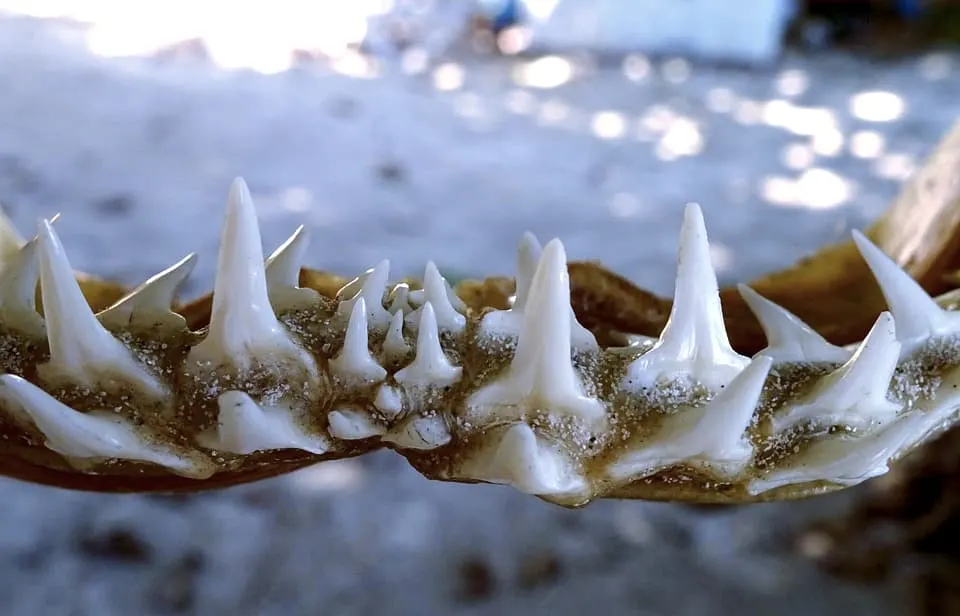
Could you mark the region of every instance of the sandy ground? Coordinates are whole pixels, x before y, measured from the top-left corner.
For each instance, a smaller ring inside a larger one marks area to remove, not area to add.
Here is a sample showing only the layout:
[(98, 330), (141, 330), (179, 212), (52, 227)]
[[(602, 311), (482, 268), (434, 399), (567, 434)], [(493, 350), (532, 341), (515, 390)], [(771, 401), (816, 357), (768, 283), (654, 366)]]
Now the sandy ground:
[[(188, 293), (195, 296), (210, 287), (226, 190), (233, 175), (246, 177), (257, 201), (268, 251), (303, 222), (313, 231), (309, 264), (348, 274), (390, 257), (396, 276), (419, 273), (429, 258), (454, 275), (511, 274), (515, 244), (524, 230), (563, 239), (571, 259), (599, 259), (657, 292), (670, 292), (682, 206), (697, 200), (705, 210), (720, 278), (737, 281), (780, 266), (878, 216), (912, 170), (960, 113), (960, 56), (939, 53), (883, 65), (846, 57), (786, 57), (778, 68), (759, 72), (635, 58), (622, 65), (481, 59), (462, 52), (421, 74), (352, 78), (311, 62), (279, 75), (224, 71), (191, 57), (109, 60), (88, 53), (77, 25), (0, 17), (0, 200), (25, 234), (40, 216), (64, 213), (57, 227), (76, 267), (136, 283), (193, 250), (202, 256)], [(574, 513), (501, 488), (445, 485), (424, 481), (390, 454), (323, 466), (257, 485), (187, 498), (84, 495), (0, 480), (0, 604), (5, 615), (295, 614), (649, 614), (903, 614), (899, 589), (858, 587), (831, 580), (791, 553), (789, 530), (818, 517), (835, 515), (853, 494), (789, 504), (714, 511), (635, 502), (601, 502)], [(560, 87), (545, 88), (572, 67), (574, 78)]]

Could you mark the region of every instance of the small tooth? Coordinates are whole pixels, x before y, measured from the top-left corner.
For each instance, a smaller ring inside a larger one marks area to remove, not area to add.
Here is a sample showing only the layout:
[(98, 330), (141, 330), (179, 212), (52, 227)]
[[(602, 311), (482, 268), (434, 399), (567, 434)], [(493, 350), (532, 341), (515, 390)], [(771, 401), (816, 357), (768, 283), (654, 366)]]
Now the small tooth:
[(899, 341), (909, 347), (932, 336), (960, 333), (960, 314), (943, 310), (936, 303), (910, 275), (905, 272), (887, 255), (856, 229), (853, 233), (853, 238), (860, 252), (878, 283), (888, 306), (896, 321)]
[(390, 302), (388, 310), (391, 314), (395, 314), (399, 310), (405, 314), (412, 311), (413, 309), (409, 302), (409, 295), (410, 291), (409, 286), (405, 283), (399, 283), (390, 291), (388, 298)]
[(476, 478), (487, 482), (510, 485), (521, 492), (534, 495), (552, 495), (578, 492), (584, 489), (585, 483), (569, 460), (553, 447), (540, 443), (535, 433), (527, 424), (520, 423), (512, 426), (503, 433), (502, 438), (483, 468), (477, 469)]
[(164, 388), (136, 359), (129, 349), (112, 335), (98, 320), (83, 295), (61, 243), (48, 220), (42, 220), (39, 226), (38, 242), (41, 290), (50, 356), (48, 363), (40, 366), (41, 378), (64, 376), (91, 389), (100, 389), (99, 377), (103, 375), (132, 381), (156, 395), (164, 394)]
[(654, 437), (656, 443), (627, 455), (611, 467), (610, 474), (615, 480), (638, 479), (676, 464), (703, 464), (728, 476), (737, 475), (752, 456), (753, 448), (745, 435), (754, 418), (766, 379), (773, 362), (772, 358), (762, 355), (756, 358), (704, 407), (687, 409), (666, 417), (660, 433)]
[(634, 361), (628, 369), (627, 384), (636, 387), (649, 387), (662, 377), (671, 378), (685, 374), (713, 390), (725, 385), (748, 364), (749, 359), (735, 352), (730, 345), (723, 318), (716, 275), (711, 263), (708, 240), (701, 209), (694, 203), (686, 207), (681, 234), (675, 297), (671, 313), (658, 341), (651, 350)]
[(410, 421), (405, 422), (401, 427), (384, 435), (382, 440), (393, 444), (403, 449), (430, 450), (441, 447), (449, 443), (452, 437), (442, 417), (436, 416), (417, 417)]
[[(543, 252), (538, 240), (532, 233), (526, 232), (523, 237), (518, 249), (517, 262), (516, 290), (512, 306), (507, 310), (496, 310), (486, 313), (481, 322), (481, 330), (483, 334), (499, 337), (506, 336), (517, 336), (522, 329), (525, 309), (529, 298), (530, 289), (536, 269)], [(571, 340), (575, 348), (597, 349), (596, 340), (592, 333), (578, 322), (571, 304), (569, 310), (571, 325)]]
[(536, 236), (529, 232), (525, 232), (518, 249), (517, 260), (517, 269), (515, 299), (513, 303), (513, 309), (522, 312), (528, 300), (529, 292), (538, 263), (542, 255), (542, 248)]
[(384, 379), (387, 374), (386, 370), (378, 364), (369, 351), (368, 343), (367, 315), (366, 304), (363, 297), (359, 297), (355, 303), (346, 329), (343, 346), (339, 354), (329, 362), (332, 372), (341, 378), (353, 380), (357, 379), (368, 382), (375, 382)]
[(901, 407), (887, 397), (889, 385), (896, 369), (902, 345), (897, 340), (894, 317), (888, 312), (883, 312), (851, 358), (842, 366), (828, 375), (808, 394), (795, 404), (791, 405), (786, 415), (774, 418), (774, 430), (780, 432), (803, 422), (812, 421), (824, 425), (842, 425), (857, 429), (893, 420)]
[(351, 314), (354, 304), (362, 298), (366, 304), (367, 318), (369, 326), (375, 329), (386, 327), (393, 316), (383, 307), (384, 293), (388, 283), (390, 268), (390, 261), (385, 259), (381, 261), (373, 268), (363, 275), (360, 291), (348, 299), (343, 299), (337, 309), (337, 313), (343, 316)]
[(39, 276), (39, 262), (37, 254), (37, 237), (27, 242), (16, 254), (6, 261), (6, 265), (0, 274), (0, 310), (1, 320), (38, 336), (45, 336), (44, 320), (36, 310), (36, 293)]
[(400, 414), (403, 409), (403, 403), (402, 394), (397, 388), (386, 385), (382, 385), (378, 389), (374, 402), (375, 408), (386, 416), (391, 418)]
[(447, 358), (441, 346), (434, 308), (431, 302), (427, 301), (421, 308), (422, 312), (418, 334), (415, 357), (411, 364), (400, 370), (394, 376), (395, 380), (404, 386), (441, 387), (457, 382), (461, 378), (462, 368), (453, 366)]
[(333, 437), (343, 440), (360, 440), (385, 435), (386, 429), (382, 426), (375, 423), (365, 414), (348, 409), (331, 411), (328, 415), (328, 431)]
[(605, 407), (599, 400), (586, 396), (572, 362), (569, 276), (567, 271), (565, 251), (561, 242), (555, 239), (548, 243), (544, 250), (532, 282), (514, 357), (504, 377), (480, 389), (468, 400), (468, 407), (488, 413), (495, 407), (514, 407), (537, 408), (560, 414), (576, 416), (589, 421), (605, 421)]
[(762, 353), (780, 362), (845, 362), (851, 354), (843, 348), (831, 344), (795, 315), (777, 304), (767, 299), (746, 285), (740, 284), (737, 289), (758, 320), (765, 333), (768, 343)]
[(406, 342), (403, 336), (404, 318), (404, 313), (398, 309), (394, 314), (389, 326), (383, 345), (383, 352), (388, 361), (394, 361), (399, 360), (406, 356), (409, 351), (409, 346)]
[(755, 495), (788, 485), (795, 485), (815, 481), (827, 481), (846, 486), (855, 485), (888, 472), (890, 460), (907, 450), (929, 433), (931, 426), (922, 412), (916, 412), (866, 435), (860, 436), (840, 434), (812, 443), (796, 458), (783, 461), (779, 468), (748, 484), (749, 493)]
[(244, 369), (250, 366), (255, 356), (290, 350), (294, 345), (275, 315), (267, 293), (261, 238), (255, 208), (247, 186), (242, 179), (236, 178), (231, 187), (220, 247), (209, 328), (205, 338), (190, 351), (189, 360), (231, 365)]
[(302, 225), (265, 260), (265, 277), (270, 303), (275, 308), (288, 310), (313, 305), (319, 294), (312, 289), (300, 287), (300, 272), (305, 253), (309, 243), (309, 234)]
[(17, 376), (8, 374), (0, 377), (0, 386), (5, 397), (20, 406), (44, 436), (48, 448), (69, 459), (117, 459), (134, 460), (153, 463), (182, 474), (191, 475), (198, 471), (193, 461), (161, 447), (151, 445), (137, 434), (137, 428), (116, 414), (109, 412), (97, 412), (81, 413), (62, 403), (35, 385)]
[[(465, 326), (466, 318), (456, 310), (450, 298), (452, 294), (446, 281), (442, 276), (434, 263), (431, 261), (426, 264), (423, 286), (424, 303), (419, 310), (423, 311), (425, 304), (430, 303), (433, 307), (438, 328), (444, 331), (459, 332)], [(419, 327), (420, 316), (411, 314), (414, 327)]]
[(180, 328), (186, 327), (186, 320), (180, 315), (173, 312), (172, 305), (178, 290), (194, 268), (197, 260), (196, 254), (190, 254), (172, 266), (150, 278), (126, 296), (97, 315), (102, 324), (120, 328), (142, 319), (145, 324), (156, 324), (160, 319)]
[(209, 443), (211, 448), (227, 452), (244, 455), (267, 450), (295, 449), (321, 455), (330, 449), (326, 439), (310, 436), (298, 425), (290, 409), (282, 406), (274, 408), (261, 408), (247, 393), (235, 390), (222, 393), (218, 399), (219, 414), (216, 443)]

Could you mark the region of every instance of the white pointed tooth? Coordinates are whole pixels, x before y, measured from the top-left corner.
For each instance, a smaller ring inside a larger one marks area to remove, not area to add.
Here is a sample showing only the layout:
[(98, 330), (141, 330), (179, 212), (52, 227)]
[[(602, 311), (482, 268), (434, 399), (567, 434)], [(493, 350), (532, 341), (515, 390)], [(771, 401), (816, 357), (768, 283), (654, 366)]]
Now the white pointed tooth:
[[(497, 310), (486, 313), (481, 321), (480, 328), (482, 334), (497, 337), (510, 337), (518, 335), (523, 326), (525, 310), (529, 299), (530, 289), (537, 267), (543, 252), (538, 240), (532, 233), (528, 232), (524, 234), (518, 249), (517, 262), (516, 289), (511, 308), (507, 310)], [(571, 324), (571, 342), (576, 349), (598, 349), (595, 337), (577, 321), (573, 308), (567, 301)]]
[(572, 363), (569, 274), (567, 270), (565, 253), (562, 243), (555, 239), (548, 243), (544, 250), (532, 282), (514, 357), (504, 376), (474, 393), (468, 401), (468, 407), (475, 411), (496, 416), (505, 408), (540, 409), (561, 415), (575, 416), (590, 422), (604, 422), (606, 415), (604, 404), (596, 399), (585, 395), (581, 381)]
[(0, 207), (0, 271), (9, 263), (26, 243), (25, 239), (18, 232), (12, 222)]
[(375, 408), (388, 418), (394, 417), (400, 414), (403, 410), (403, 403), (402, 392), (397, 388), (386, 385), (381, 385), (378, 389), (374, 402)]
[(178, 327), (186, 327), (186, 321), (182, 316), (173, 312), (172, 305), (179, 288), (191, 273), (197, 261), (197, 255), (191, 253), (175, 264), (150, 278), (130, 293), (97, 315), (101, 323), (113, 327), (122, 327), (138, 321), (148, 325), (162, 321)]
[(494, 483), (510, 485), (521, 492), (534, 495), (553, 495), (581, 492), (585, 487), (585, 482), (567, 456), (563, 455), (556, 447), (542, 442), (527, 424), (517, 423), (503, 432), (501, 440), (488, 455), (472, 468), (468, 469), (472, 478)]
[(61, 243), (48, 220), (42, 220), (39, 225), (38, 244), (40, 268), (41, 291), (50, 356), (49, 362), (40, 366), (41, 378), (65, 378), (85, 386), (99, 390), (99, 378), (106, 374), (112, 379), (126, 379), (156, 395), (164, 394), (164, 387), (140, 363), (126, 346), (119, 341), (99, 322), (83, 295)]
[(35, 385), (17, 376), (8, 374), (0, 377), (0, 391), (3, 397), (21, 408), (44, 435), (47, 447), (65, 457), (81, 460), (98, 459), (115, 459), (132, 460), (153, 463), (182, 474), (193, 474), (197, 470), (193, 461), (166, 448), (151, 444), (139, 435), (136, 426), (110, 411), (81, 413), (62, 403)]
[(800, 400), (790, 406), (785, 414), (774, 418), (774, 430), (779, 432), (805, 422), (813, 422), (819, 425), (842, 425), (857, 429), (888, 422), (895, 418), (901, 407), (888, 398), (888, 389), (899, 359), (901, 346), (897, 339), (894, 319), (889, 312), (883, 312), (851, 358), (842, 366), (828, 375)]
[(443, 387), (459, 381), (463, 369), (453, 365), (446, 356), (441, 345), (433, 304), (429, 300), (421, 308), (422, 312), (418, 334), (415, 358), (410, 364), (397, 372), (394, 376), (395, 380), (402, 385), (412, 387)]
[(694, 203), (686, 207), (681, 234), (675, 297), (670, 316), (655, 347), (631, 364), (626, 379), (628, 387), (650, 387), (660, 378), (670, 379), (685, 375), (712, 389), (727, 385), (747, 364), (750, 359), (735, 352), (730, 345), (723, 318), (716, 275), (712, 266), (706, 230), (701, 209)]
[(36, 291), (39, 278), (39, 260), (37, 254), (37, 237), (26, 243), (6, 264), (0, 276), (0, 320), (37, 336), (45, 335), (45, 328), (43, 319), (36, 310)]
[(396, 361), (405, 357), (409, 351), (409, 346), (406, 342), (403, 336), (404, 318), (404, 314), (400, 309), (393, 314), (382, 348), (387, 361)]
[(388, 312), (395, 315), (396, 311), (401, 311), (405, 314), (412, 311), (413, 309), (409, 302), (409, 296), (410, 292), (409, 285), (405, 283), (399, 283), (391, 290), (388, 296), (389, 302)]
[(314, 305), (319, 295), (315, 290), (299, 286), (301, 266), (309, 241), (309, 234), (302, 225), (265, 260), (265, 278), (270, 302), (275, 309), (283, 311), (303, 308)]
[(371, 382), (379, 381), (385, 378), (387, 374), (386, 370), (374, 359), (369, 350), (367, 315), (366, 304), (363, 297), (359, 297), (355, 303), (345, 332), (343, 346), (338, 355), (329, 361), (332, 372), (339, 377), (344, 379)]
[(389, 260), (384, 259), (373, 268), (364, 274), (360, 290), (352, 297), (341, 302), (337, 309), (338, 314), (345, 316), (351, 314), (355, 303), (362, 298), (366, 304), (367, 320), (370, 327), (380, 329), (388, 325), (392, 316), (383, 306), (383, 297), (389, 279), (390, 265)]
[[(426, 265), (423, 284), (424, 298), (424, 306), (429, 302), (433, 307), (437, 324), (441, 330), (459, 332), (465, 326), (466, 318), (455, 309), (450, 297), (448, 284), (442, 276), (434, 263), (430, 261)], [(421, 311), (425, 308), (421, 307)]]
[(402, 449), (431, 450), (444, 446), (453, 439), (442, 417), (433, 415), (424, 417), (416, 417), (404, 423), (398, 428), (391, 431), (383, 436), (382, 440), (393, 444)]
[(853, 233), (853, 238), (861, 254), (872, 272), (880, 287), (890, 311), (896, 320), (899, 339), (908, 349), (932, 336), (949, 335), (960, 332), (960, 314), (944, 310), (926, 293), (917, 281), (904, 271), (887, 255), (856, 229)]
[(361, 440), (383, 435), (387, 432), (384, 427), (374, 422), (367, 414), (349, 409), (331, 411), (328, 415), (328, 431), (333, 437), (343, 440)]
[(515, 297), (512, 307), (518, 311), (522, 312), (528, 300), (530, 287), (539, 261), (542, 255), (542, 248), (536, 236), (529, 232), (525, 232), (522, 238), (518, 250), (516, 262), (517, 271)]
[(704, 407), (686, 409), (665, 418), (660, 433), (654, 437), (654, 442), (626, 455), (612, 465), (608, 473), (615, 480), (639, 479), (674, 465), (683, 464), (702, 466), (728, 477), (738, 475), (753, 456), (753, 448), (745, 433), (756, 417), (756, 411), (773, 359), (761, 354), (755, 359)]
[(844, 362), (850, 357), (850, 353), (841, 347), (831, 344), (795, 315), (777, 304), (765, 298), (746, 285), (740, 284), (737, 289), (758, 320), (767, 337), (767, 347), (760, 352), (780, 362)]
[(320, 455), (329, 450), (329, 443), (325, 438), (308, 435), (298, 423), (290, 408), (282, 406), (265, 408), (260, 406), (245, 392), (235, 390), (222, 393), (218, 399), (219, 414), (216, 439), (212, 442), (203, 443), (211, 448), (226, 452), (243, 455), (251, 454), (258, 451), (292, 449), (301, 450)]
[(748, 485), (748, 491), (754, 495), (785, 486), (818, 481), (826, 481), (845, 486), (855, 485), (888, 472), (890, 461), (907, 451), (928, 434), (932, 428), (924, 413), (916, 412), (865, 435), (838, 434), (808, 445), (799, 456), (782, 461), (778, 467)]
[(255, 356), (269, 355), (277, 351), (289, 352), (294, 345), (274, 312), (268, 296), (260, 231), (252, 198), (245, 183), (239, 177), (232, 184), (222, 233), (209, 327), (204, 340), (190, 350), (190, 361), (232, 365), (245, 370), (251, 365)]

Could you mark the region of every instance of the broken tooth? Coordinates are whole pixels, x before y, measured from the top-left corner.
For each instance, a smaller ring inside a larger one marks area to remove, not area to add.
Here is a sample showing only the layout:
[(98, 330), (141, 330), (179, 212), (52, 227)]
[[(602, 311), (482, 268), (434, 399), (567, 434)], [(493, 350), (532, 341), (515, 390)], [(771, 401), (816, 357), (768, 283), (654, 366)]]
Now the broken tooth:
[(367, 414), (349, 409), (331, 411), (328, 415), (328, 431), (333, 437), (343, 440), (362, 440), (387, 434), (385, 427), (373, 421)]
[(209, 476), (211, 472), (200, 458), (181, 455), (167, 448), (149, 443), (138, 434), (136, 426), (112, 412), (99, 412), (81, 413), (64, 404), (35, 385), (17, 376), (8, 374), (0, 377), (0, 393), (29, 416), (30, 421), (43, 433), (47, 448), (61, 455), (78, 468), (87, 469), (90, 463), (110, 459), (132, 460), (157, 464), (177, 474), (201, 478)]
[(396, 373), (394, 377), (397, 382), (407, 387), (444, 387), (459, 381), (462, 373), (462, 368), (453, 365), (447, 357), (440, 343), (440, 338), (434, 309), (431, 302), (427, 301), (421, 308), (421, 316), (414, 360), (407, 366)]
[(324, 438), (308, 435), (297, 422), (292, 410), (288, 407), (282, 406), (266, 408), (260, 406), (245, 392), (235, 390), (222, 393), (217, 400), (219, 411), (216, 438), (201, 443), (212, 449), (236, 454), (245, 455), (268, 450), (296, 449), (320, 455), (328, 452), (330, 443)]
[(746, 285), (740, 283), (737, 288), (746, 303), (758, 320), (767, 338), (767, 346), (760, 352), (780, 362), (846, 362), (851, 355), (847, 350), (831, 344), (795, 315), (777, 304), (767, 299)]
[(860, 232), (853, 230), (853, 238), (862, 256), (871, 270), (897, 323), (898, 338), (908, 352), (931, 336), (952, 335), (960, 332), (960, 314), (943, 310), (936, 303), (910, 275), (904, 271), (887, 255)]
[[(382, 329), (388, 325), (392, 316), (383, 306), (384, 293), (389, 280), (390, 264), (389, 260), (385, 259), (361, 276), (360, 289), (353, 296), (342, 300), (337, 309), (337, 314), (343, 316), (350, 315), (356, 302), (362, 298), (366, 306), (368, 325), (375, 329)], [(343, 287), (342, 292), (348, 287)], [(353, 285), (352, 281), (348, 286)]]
[(295, 346), (275, 314), (268, 296), (260, 231), (254, 206), (249, 190), (241, 178), (237, 178), (231, 186), (224, 226), (222, 233), (209, 327), (204, 339), (191, 349), (187, 359), (191, 362), (233, 366), (242, 370), (248, 369), (258, 358), (293, 351)]
[(675, 296), (671, 313), (658, 341), (651, 350), (641, 356), (630, 365), (625, 384), (632, 389), (650, 387), (659, 379), (685, 375), (713, 390), (726, 385), (749, 363), (750, 359), (735, 352), (730, 345), (723, 318), (716, 275), (712, 266), (707, 235), (702, 212), (698, 205), (690, 204), (686, 207), (681, 233)]
[(452, 440), (452, 436), (443, 418), (437, 415), (417, 417), (405, 422), (398, 428), (392, 430), (383, 436), (382, 440), (393, 444), (402, 449), (427, 450), (437, 449), (447, 444)]
[(192, 253), (172, 266), (150, 278), (130, 293), (97, 315), (101, 323), (110, 327), (119, 328), (135, 324), (150, 326), (160, 323), (181, 329), (186, 328), (186, 320), (171, 309), (179, 288), (191, 273), (197, 261), (197, 255)]
[(155, 396), (163, 396), (167, 388), (137, 360), (129, 349), (112, 335), (98, 320), (84, 297), (61, 243), (48, 220), (41, 220), (39, 227), (38, 242), (41, 291), (50, 356), (48, 362), (38, 367), (38, 374), (44, 380), (66, 378), (72, 382), (97, 390), (102, 388), (103, 380), (129, 382)]
[(776, 432), (783, 432), (801, 423), (812, 422), (825, 426), (840, 425), (855, 429), (866, 428), (889, 422), (897, 416), (901, 406), (888, 398), (889, 385), (896, 369), (901, 350), (897, 337), (894, 317), (888, 312), (883, 312), (851, 358), (845, 364), (823, 378), (810, 392), (790, 406), (787, 413), (773, 418), (773, 427)]
[(754, 420), (756, 412), (773, 359), (761, 354), (755, 359), (723, 389), (703, 407), (685, 409), (666, 417), (660, 432), (655, 438), (655, 443), (629, 453), (611, 467), (609, 474), (615, 481), (636, 480), (674, 465), (683, 464), (706, 467), (715, 473), (730, 477), (738, 475), (753, 457), (753, 448), (747, 437), (747, 430)]
[(364, 382), (376, 382), (384, 379), (387, 374), (386, 370), (378, 364), (369, 351), (369, 346), (366, 302), (362, 296), (355, 301), (347, 326), (342, 348), (338, 355), (329, 362), (332, 372), (342, 379), (351, 381), (358, 380)]
[(581, 380), (574, 367), (572, 358), (569, 278), (564, 248), (561, 241), (554, 239), (545, 247), (531, 284), (523, 321), (514, 356), (504, 375), (475, 392), (467, 402), (468, 413), (500, 417), (506, 409), (509, 416), (537, 409), (553, 414), (571, 416), (593, 424), (603, 424), (606, 419), (606, 407), (600, 400), (586, 395)]

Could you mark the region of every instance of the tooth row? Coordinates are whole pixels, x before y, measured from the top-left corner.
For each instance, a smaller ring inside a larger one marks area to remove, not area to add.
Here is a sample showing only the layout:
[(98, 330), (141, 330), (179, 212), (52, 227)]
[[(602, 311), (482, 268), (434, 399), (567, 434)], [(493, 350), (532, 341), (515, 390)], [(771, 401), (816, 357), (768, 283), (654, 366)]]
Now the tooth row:
[[(850, 485), (885, 472), (892, 461), (956, 419), (960, 315), (942, 309), (905, 272), (860, 233), (853, 236), (890, 306), (859, 345), (848, 349), (830, 344), (797, 317), (742, 284), (739, 291), (767, 334), (768, 346), (752, 358), (735, 353), (727, 337), (702, 211), (695, 205), (687, 206), (682, 224), (674, 303), (667, 323), (657, 341), (627, 348), (603, 350), (572, 312), (565, 248), (556, 238), (542, 247), (533, 234), (525, 234), (518, 250), (515, 294), (510, 309), (471, 314), (432, 262), (427, 264), (421, 289), (389, 284), (390, 264), (386, 259), (344, 286), (333, 300), (298, 285), (308, 238), (302, 227), (265, 260), (255, 208), (247, 186), (237, 179), (229, 192), (209, 326), (192, 333), (170, 304), (197, 261), (193, 254), (153, 277), (111, 307), (95, 315), (82, 294), (51, 221), (40, 221), (36, 238), (16, 241), (0, 272), (0, 324), (41, 350), (35, 365), (19, 356), (1, 357), (0, 402), (10, 418), (80, 470), (116, 459), (152, 464), (187, 477), (208, 478), (225, 456), (233, 461), (284, 449), (336, 457), (382, 445), (397, 449), (415, 463), (428, 451), (430, 477), (504, 484), (559, 502), (579, 503), (639, 482), (676, 483), (676, 468), (689, 480), (743, 491), (744, 499), (797, 490)], [(44, 316), (34, 306), (39, 282)]]

